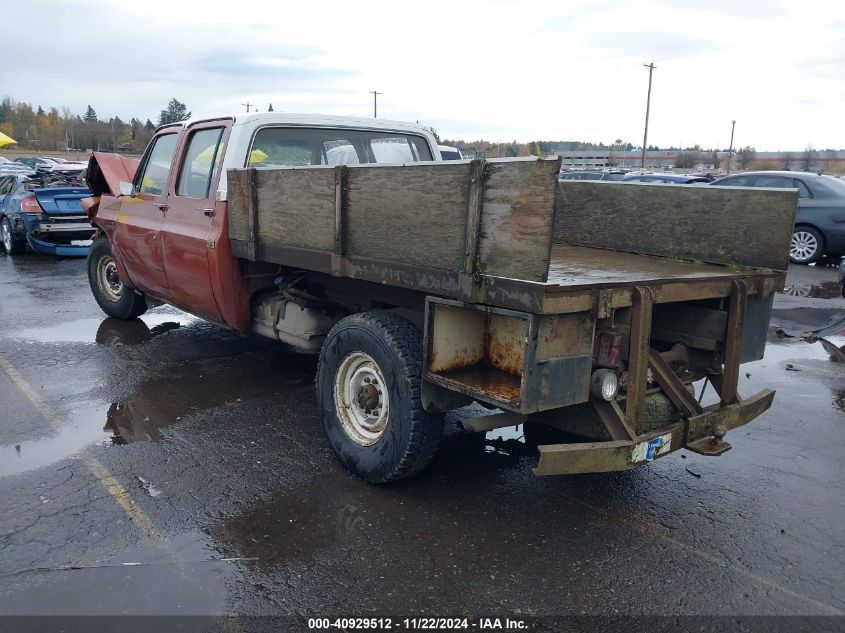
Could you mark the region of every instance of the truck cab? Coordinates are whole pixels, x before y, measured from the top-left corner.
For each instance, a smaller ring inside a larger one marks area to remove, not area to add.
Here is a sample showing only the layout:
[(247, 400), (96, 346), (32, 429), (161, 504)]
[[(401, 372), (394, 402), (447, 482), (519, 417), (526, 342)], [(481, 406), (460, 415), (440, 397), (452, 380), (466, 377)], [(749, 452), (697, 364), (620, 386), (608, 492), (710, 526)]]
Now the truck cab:
[(253, 266), (247, 275), (229, 250), (226, 214), (228, 169), (404, 163), (441, 160), (434, 137), (421, 126), (399, 122), (343, 117), (273, 113), (255, 113), (183, 122), (159, 127), (139, 162), (98, 153), (92, 161), (91, 177), (96, 204), (89, 204), (89, 214), (111, 246), (113, 258), (101, 266), (96, 282), (105, 299), (104, 309), (119, 312), (111, 316), (133, 315), (152, 301), (168, 303), (216, 323), (244, 332), (250, 329), (250, 297), (260, 285), (270, 283), (277, 267)]

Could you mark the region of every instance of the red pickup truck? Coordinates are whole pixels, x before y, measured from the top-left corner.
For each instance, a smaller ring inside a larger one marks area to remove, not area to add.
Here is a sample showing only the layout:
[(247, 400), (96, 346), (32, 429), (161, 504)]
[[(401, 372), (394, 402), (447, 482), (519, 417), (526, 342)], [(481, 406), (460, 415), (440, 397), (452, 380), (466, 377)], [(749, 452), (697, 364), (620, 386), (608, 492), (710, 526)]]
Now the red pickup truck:
[[(723, 435), (768, 410), (775, 392), (766, 390), (743, 400), (736, 390), (740, 363), (762, 358), (773, 293), (782, 287), (798, 192), (558, 181), (560, 159), (442, 160), (434, 137), (420, 126), (369, 119), (255, 113), (172, 124), (158, 129), (140, 161), (95, 153), (88, 168), (88, 218), (99, 229), (88, 258), (89, 284), (98, 303), (108, 315), (129, 320), (164, 302), (241, 333), (254, 332), (318, 354), (317, 402), (329, 441), (346, 467), (369, 482), (387, 482), (422, 470), (437, 449), (445, 412), (475, 401), (500, 410), (464, 423), (475, 431), (522, 423), (555, 426), (576, 437), (571, 443), (540, 446), (539, 475), (617, 470), (639, 466), (682, 448), (716, 456), (730, 448)], [(720, 402), (704, 407), (689, 392), (704, 381), (714, 386)], [(698, 232), (704, 218), (710, 239), (701, 239)]]

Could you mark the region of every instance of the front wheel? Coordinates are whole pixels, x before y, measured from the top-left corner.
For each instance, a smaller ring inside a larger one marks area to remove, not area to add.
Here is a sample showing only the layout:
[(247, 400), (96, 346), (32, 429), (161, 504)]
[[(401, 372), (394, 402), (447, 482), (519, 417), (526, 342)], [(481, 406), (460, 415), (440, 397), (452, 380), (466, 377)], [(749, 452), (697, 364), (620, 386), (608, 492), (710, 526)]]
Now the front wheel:
[(94, 240), (90, 247), (87, 262), (89, 284), (96, 301), (104, 312), (109, 316), (125, 320), (135, 319), (147, 310), (147, 303), (143, 296), (124, 284), (119, 277), (115, 261), (106, 237), (100, 236)]
[(8, 218), (4, 216), (0, 222), (0, 236), (3, 248), (8, 255), (14, 255), (23, 254), (26, 249), (26, 239), (15, 235), (12, 229), (11, 224)]
[(330, 445), (347, 469), (362, 479), (372, 483), (384, 483), (408, 477), (422, 470), (434, 455), (443, 432), (444, 417), (426, 413), (421, 402), (422, 336), (418, 328), (402, 317), (388, 313), (366, 312), (343, 318), (329, 333), (321, 351), (316, 383), (319, 409)]
[(824, 244), (822, 235), (816, 229), (805, 226), (799, 226), (795, 228), (792, 238), (790, 248), (790, 261), (797, 264), (809, 264), (818, 261), (822, 256), (824, 252)]

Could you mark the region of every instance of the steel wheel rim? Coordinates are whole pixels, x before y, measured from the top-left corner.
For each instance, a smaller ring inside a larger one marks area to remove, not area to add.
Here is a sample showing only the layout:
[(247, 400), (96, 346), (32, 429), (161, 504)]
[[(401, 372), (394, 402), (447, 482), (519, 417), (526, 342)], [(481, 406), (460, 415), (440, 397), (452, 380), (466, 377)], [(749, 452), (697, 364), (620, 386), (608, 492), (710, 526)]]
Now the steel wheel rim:
[(790, 255), (794, 260), (801, 261), (805, 261), (812, 258), (816, 253), (818, 249), (818, 240), (812, 233), (805, 231), (796, 231), (792, 237), (790, 249)]
[(122, 298), (123, 294), (123, 285), (118, 276), (116, 264), (111, 256), (107, 255), (100, 258), (97, 264), (97, 279), (98, 285), (103, 295), (111, 301), (116, 302)]
[(8, 220), (4, 219), (4, 220), (0, 225), (0, 231), (2, 231), (2, 238), (4, 247), (7, 253), (11, 255), (12, 245), (11, 232), (9, 228)]
[(352, 352), (343, 359), (335, 375), (334, 386), (334, 397), (335, 409), (346, 433), (354, 441), (363, 446), (371, 446), (381, 438), (387, 428), (389, 415), (389, 399), (387, 386), (382, 371), (372, 357), (363, 352)]

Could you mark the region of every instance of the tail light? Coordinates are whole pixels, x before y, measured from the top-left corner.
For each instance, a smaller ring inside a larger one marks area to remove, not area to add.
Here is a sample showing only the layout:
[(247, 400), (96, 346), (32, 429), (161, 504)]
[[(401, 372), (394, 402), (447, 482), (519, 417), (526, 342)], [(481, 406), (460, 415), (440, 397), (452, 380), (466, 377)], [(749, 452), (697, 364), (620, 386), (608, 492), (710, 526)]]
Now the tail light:
[(622, 335), (606, 330), (596, 330), (593, 352), (593, 365), (597, 366), (613, 368), (618, 367), (622, 359)]
[(20, 205), (21, 213), (36, 214), (42, 213), (42, 210), (39, 204), (35, 195), (31, 195), (23, 199), (22, 198)]

